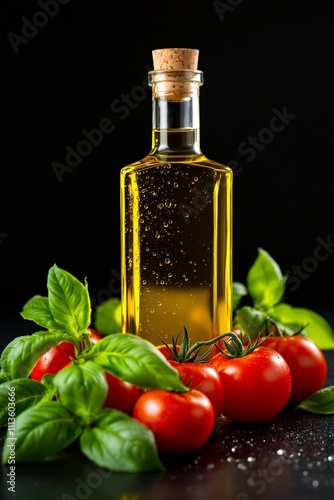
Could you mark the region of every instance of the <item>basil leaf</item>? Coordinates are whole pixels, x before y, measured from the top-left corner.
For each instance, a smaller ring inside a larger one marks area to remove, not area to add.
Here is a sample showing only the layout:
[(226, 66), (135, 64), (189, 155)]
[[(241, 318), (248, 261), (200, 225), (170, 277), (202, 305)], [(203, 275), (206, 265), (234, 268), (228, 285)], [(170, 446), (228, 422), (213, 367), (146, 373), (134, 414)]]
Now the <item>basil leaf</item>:
[(49, 270), (47, 283), (48, 291), (48, 297), (50, 310), (56, 322), (65, 330), (79, 337), (88, 327), (90, 323), (90, 319), (91, 309), (87, 283), (84, 285), (72, 275), (66, 271), (61, 269), (54, 265)]
[(44, 374), (41, 380), (41, 383), (46, 386), (46, 387), (49, 391), (53, 391), (54, 395), (56, 392), (56, 391), (53, 384), (54, 374)]
[(248, 294), (247, 289), (245, 285), (239, 282), (233, 282), (232, 291), (232, 299), (233, 311), (237, 311), (236, 310), (239, 306), (241, 299)]
[(306, 308), (294, 307), (284, 303), (280, 303), (271, 310), (270, 316), (282, 325), (295, 332), (302, 328), (308, 337), (315, 342), (320, 349), (334, 349), (334, 333), (327, 320), (317, 313)]
[(54, 319), (49, 307), (49, 302), (47, 297), (43, 297), (38, 295), (34, 295), (23, 307), (23, 309), (20, 314), (25, 319), (34, 321), (37, 324), (49, 330), (59, 330), (60, 328), (56, 321)]
[(330, 386), (322, 389), (318, 391), (306, 399), (301, 402), (296, 406), (295, 410), (303, 410), (312, 413), (323, 414), (327, 414), (329, 415), (334, 414), (334, 386)]
[[(0, 372), (0, 384), (1, 384), (7, 381), (8, 380), (6, 376), (2, 370)], [(0, 360), (1, 362), (1, 358)]]
[(86, 359), (92, 360), (99, 365), (106, 371), (121, 379), (132, 383), (138, 387), (146, 389), (159, 388), (181, 392), (187, 392), (188, 390), (179, 379), (178, 372), (170, 365), (166, 359), (154, 345), (144, 339), (131, 334), (116, 333), (105, 337), (95, 344), (85, 355)]
[(235, 318), (241, 329), (244, 334), (248, 335), (251, 340), (254, 340), (265, 327), (266, 315), (262, 312), (256, 309), (249, 306), (244, 306), (236, 311)]
[(94, 324), (97, 331), (103, 335), (107, 335), (121, 332), (121, 303), (119, 298), (113, 297), (103, 302), (96, 307)]
[(108, 384), (103, 369), (98, 365), (90, 361), (83, 364), (74, 363), (58, 372), (53, 379), (53, 384), (58, 390), (60, 402), (64, 404), (73, 413), (82, 419), (86, 423), (90, 423), (91, 419), (103, 405), (106, 399), (108, 388)]
[(20, 336), (13, 339), (12, 341), (8, 343), (4, 349), (1, 354), (0, 360), (0, 364), (2, 377), (6, 377), (6, 380), (10, 380), (13, 378), (21, 378), (19, 377), (11, 377), (10, 373), (7, 369), (7, 359), (10, 354), (11, 350), (15, 350), (16, 345), (18, 345), (22, 343), (30, 338), (30, 335), (26, 335), (24, 336)]
[(60, 403), (56, 402), (41, 402), (22, 413), (16, 418), (15, 429), (8, 429), (3, 449), (2, 459), (2, 463), (8, 463), (8, 460), (11, 446), (15, 446), (15, 458), (16, 462), (40, 461), (53, 456), (63, 450), (79, 436), (82, 431), (81, 427), (75, 420), (73, 416), (67, 408)]
[(280, 302), (284, 295), (285, 289), (286, 278), (282, 276), (280, 268), (274, 259), (270, 256), (268, 252), (261, 248), (258, 248), (258, 255), (248, 272), (246, 279), (247, 289), (249, 294), (253, 300), (255, 308), (268, 309)]
[(66, 341), (71, 341), (75, 340), (71, 335), (61, 332), (54, 332), (40, 331), (28, 336), (23, 336), (17, 337), (6, 346), (1, 357), (1, 367), (8, 380), (12, 380), (18, 378), (28, 377), (40, 357), (52, 347)]
[(112, 409), (105, 409), (100, 411), (92, 426), (84, 430), (80, 438), (80, 444), (81, 450), (85, 456), (99, 466), (116, 471), (127, 472), (142, 472), (156, 470), (165, 470), (159, 458), (153, 433), (150, 429), (134, 419), (120, 411)]
[[(36, 404), (49, 395), (49, 392), (44, 385), (34, 380), (23, 378), (5, 382), (0, 387), (0, 426), (4, 426), (11, 422), (15, 422), (15, 418), (26, 409)], [(10, 422), (9, 418), (13, 419)]]

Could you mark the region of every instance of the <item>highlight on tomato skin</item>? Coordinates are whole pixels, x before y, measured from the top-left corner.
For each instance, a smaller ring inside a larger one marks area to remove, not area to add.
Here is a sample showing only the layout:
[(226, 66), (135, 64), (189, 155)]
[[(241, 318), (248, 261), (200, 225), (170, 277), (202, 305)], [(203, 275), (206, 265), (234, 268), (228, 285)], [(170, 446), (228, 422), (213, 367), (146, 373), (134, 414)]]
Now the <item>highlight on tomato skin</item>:
[(160, 389), (147, 390), (140, 396), (135, 405), (133, 413), (133, 417), (151, 429), (155, 437), (158, 451), (162, 453), (167, 453), (174, 454), (191, 452), (201, 447), (210, 437), (213, 431), (215, 422), (215, 415), (213, 407), (209, 399), (201, 392), (195, 389), (185, 393), (178, 393)]
[(94, 329), (90, 327), (86, 330), (89, 330), (90, 332), (90, 340), (91, 344), (95, 344), (104, 337), (98, 332)]

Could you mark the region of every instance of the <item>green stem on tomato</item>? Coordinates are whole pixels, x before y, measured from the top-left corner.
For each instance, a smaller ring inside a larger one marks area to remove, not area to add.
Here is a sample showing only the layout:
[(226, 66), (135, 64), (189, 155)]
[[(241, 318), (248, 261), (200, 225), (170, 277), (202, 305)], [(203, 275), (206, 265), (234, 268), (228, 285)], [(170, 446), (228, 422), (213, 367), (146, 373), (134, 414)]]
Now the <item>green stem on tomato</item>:
[(200, 341), (195, 343), (187, 352), (187, 358), (190, 358), (193, 353), (197, 353), (202, 347), (207, 346), (212, 346), (217, 342), (222, 339), (226, 337), (233, 338), (234, 341), (242, 346), (242, 343), (238, 337), (234, 332), (227, 332), (222, 334), (221, 334), (214, 338), (206, 341)]

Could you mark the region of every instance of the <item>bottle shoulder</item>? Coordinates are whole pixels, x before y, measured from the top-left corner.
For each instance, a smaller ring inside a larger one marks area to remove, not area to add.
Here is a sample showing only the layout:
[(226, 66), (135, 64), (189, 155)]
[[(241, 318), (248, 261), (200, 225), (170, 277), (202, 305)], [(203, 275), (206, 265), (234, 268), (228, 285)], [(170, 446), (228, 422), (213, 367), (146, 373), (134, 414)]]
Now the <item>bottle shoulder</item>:
[(131, 164), (124, 166), (121, 170), (121, 174), (125, 175), (130, 173), (158, 167), (167, 163), (171, 165), (178, 165), (182, 164), (210, 170), (217, 170), (223, 173), (229, 174), (233, 174), (232, 168), (222, 163), (220, 163), (207, 157), (203, 154), (195, 154), (193, 155), (189, 154), (185, 155), (181, 154), (170, 154), (166, 155), (150, 154), (145, 157)]

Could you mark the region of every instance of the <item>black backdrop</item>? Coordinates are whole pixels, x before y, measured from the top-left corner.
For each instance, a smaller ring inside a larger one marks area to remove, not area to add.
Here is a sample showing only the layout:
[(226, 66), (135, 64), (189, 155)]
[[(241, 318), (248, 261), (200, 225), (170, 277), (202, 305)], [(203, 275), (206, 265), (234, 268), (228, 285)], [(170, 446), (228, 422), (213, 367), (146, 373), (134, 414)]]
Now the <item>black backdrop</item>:
[[(293, 305), (307, 307), (330, 316), (332, 307), (334, 258), (332, 132), (333, 119), (331, 74), (333, 41), (332, 19), (327, 2), (262, 0), (191, 1), (127, 2), (60, 0), (18, 1), (2, 1), (2, 122), (0, 222), (0, 282), (2, 326), (9, 337), (15, 335), (6, 321), (20, 320), (20, 334), (28, 327), (18, 314), (24, 302), (37, 293), (45, 295), (47, 271), (54, 263), (83, 280), (86, 276), (94, 305), (119, 292), (119, 168), (147, 155), (151, 145), (151, 94), (146, 85), (147, 72), (152, 66), (151, 49), (167, 47), (191, 47), (200, 49), (199, 67), (204, 73), (204, 85), (201, 89), (201, 147), (206, 156), (234, 167), (234, 280), (245, 282), (246, 272), (256, 257), (258, 246), (267, 250), (294, 279), (287, 288), (286, 301)], [(95, 142), (89, 149), (82, 144), (86, 133), (103, 126), (103, 133), (93, 135)], [(81, 158), (72, 154), (79, 148)]]

